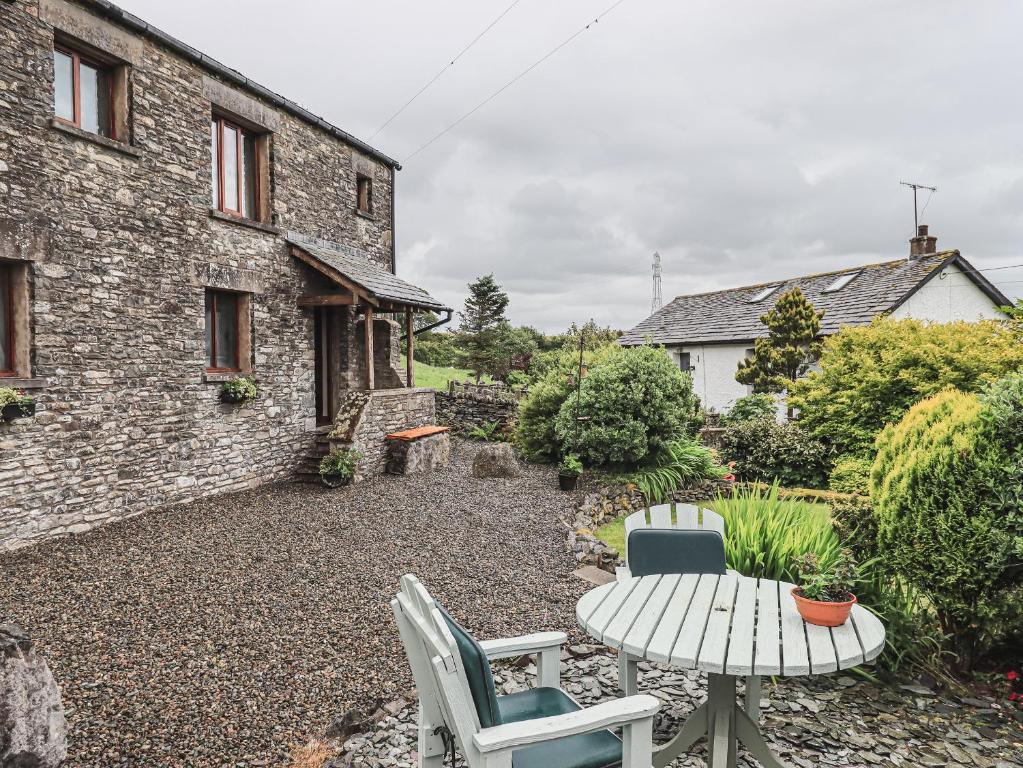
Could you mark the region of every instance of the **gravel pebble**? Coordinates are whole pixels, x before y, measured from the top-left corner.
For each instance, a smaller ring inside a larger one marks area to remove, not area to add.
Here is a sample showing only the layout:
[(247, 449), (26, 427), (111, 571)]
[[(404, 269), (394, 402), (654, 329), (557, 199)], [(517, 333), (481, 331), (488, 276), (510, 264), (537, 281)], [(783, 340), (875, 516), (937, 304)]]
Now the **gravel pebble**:
[(430, 475), (384, 476), (336, 492), (316, 486), (287, 484), (150, 513), (87, 533), (0, 556), (0, 621), (24, 626), (52, 667), (68, 710), (70, 753), (67, 766), (252, 766), (285, 764), (291, 747), (325, 731), (353, 707), (366, 711), (411, 693), (412, 683), (388, 605), (402, 573), (415, 572), (453, 613), (482, 638), (575, 627), (574, 604), (588, 586), (569, 576), (575, 563), (564, 547), (564, 530), (556, 519), (569, 513), (572, 497), (559, 491), (553, 468), (530, 466), (516, 479), (476, 479), (470, 469), (477, 444), (454, 441), (450, 467)]

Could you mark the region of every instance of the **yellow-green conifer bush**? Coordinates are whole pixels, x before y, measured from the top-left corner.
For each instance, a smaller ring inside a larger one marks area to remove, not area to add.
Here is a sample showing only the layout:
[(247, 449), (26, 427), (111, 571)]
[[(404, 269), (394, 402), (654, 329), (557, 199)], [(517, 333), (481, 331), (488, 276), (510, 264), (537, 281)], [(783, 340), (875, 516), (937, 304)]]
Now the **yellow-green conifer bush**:
[(948, 389), (913, 406), (898, 423), (886, 427), (876, 440), (877, 454), (870, 474), (870, 494), (877, 523), (878, 551), (883, 560), (925, 594), (959, 658), (959, 666), (967, 670), (995, 638), (1006, 597), (1006, 576), (1012, 563), (1015, 540), (1005, 515), (999, 510), (993, 492), (1005, 462), (1005, 451), (990, 421), (983, 416), (984, 407), (976, 395)]

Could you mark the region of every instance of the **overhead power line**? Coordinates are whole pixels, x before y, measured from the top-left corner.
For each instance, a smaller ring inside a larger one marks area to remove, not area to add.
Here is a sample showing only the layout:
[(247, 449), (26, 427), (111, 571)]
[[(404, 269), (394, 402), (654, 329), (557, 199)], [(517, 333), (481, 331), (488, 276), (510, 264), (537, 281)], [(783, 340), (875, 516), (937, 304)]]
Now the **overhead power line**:
[(369, 137), (370, 142), (379, 134), (442, 76), (491, 29), (522, 0), (515, 0), (480, 32), (449, 62), (443, 67), (418, 91), (393, 114)]
[(624, 2), (626, 0), (618, 0), (598, 15), (591, 21), (564, 40), (484, 99), (471, 109), (434, 136), (429, 140), (403, 159), (401, 163), (406, 163), (412, 158), (427, 148), (463, 122), (529, 73), (564, 48)]

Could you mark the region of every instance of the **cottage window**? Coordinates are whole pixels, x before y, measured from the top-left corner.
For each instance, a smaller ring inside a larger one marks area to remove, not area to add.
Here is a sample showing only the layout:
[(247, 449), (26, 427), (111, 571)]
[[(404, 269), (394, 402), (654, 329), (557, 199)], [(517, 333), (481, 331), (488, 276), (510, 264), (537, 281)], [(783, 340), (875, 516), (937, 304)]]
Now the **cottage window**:
[(127, 67), (98, 53), (91, 53), (57, 42), (54, 46), (54, 116), (60, 122), (100, 136), (123, 141), (127, 140)]
[(681, 371), (686, 372), (692, 372), (691, 359), (691, 353), (687, 352), (681, 352), (678, 357), (678, 361)]
[(265, 174), (261, 157), (261, 143), (265, 141), (264, 137), (224, 118), (216, 117), (211, 119), (212, 179), (212, 207), (221, 212), (255, 220), (264, 220)]
[(14, 301), (14, 269), (12, 265), (0, 263), (0, 376), (16, 376), (15, 347), (16, 343), (15, 332)]
[(207, 289), (205, 300), (205, 337), (207, 370), (217, 372), (241, 371), (241, 361), (242, 338), (241, 334), (243, 299), (242, 295), (232, 292)]
[(357, 178), (357, 208), (360, 213), (371, 214), (373, 205), (372, 194), (372, 180), (369, 176), (359, 175)]

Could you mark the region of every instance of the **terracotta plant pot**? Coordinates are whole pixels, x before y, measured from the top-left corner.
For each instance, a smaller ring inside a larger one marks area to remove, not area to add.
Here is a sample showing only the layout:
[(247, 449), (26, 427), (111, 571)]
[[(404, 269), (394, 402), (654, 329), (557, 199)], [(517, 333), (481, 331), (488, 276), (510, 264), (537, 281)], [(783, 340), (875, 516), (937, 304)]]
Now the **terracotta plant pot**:
[(558, 477), (560, 490), (565, 491), (572, 491), (575, 489), (578, 479), (578, 475), (571, 475), (559, 474)]
[(800, 595), (800, 587), (794, 587), (791, 592), (801, 617), (809, 624), (828, 627), (835, 627), (844, 624), (847, 620), (852, 607), (857, 601), (856, 596), (852, 594), (850, 600), (842, 602), (827, 602), (810, 600)]

